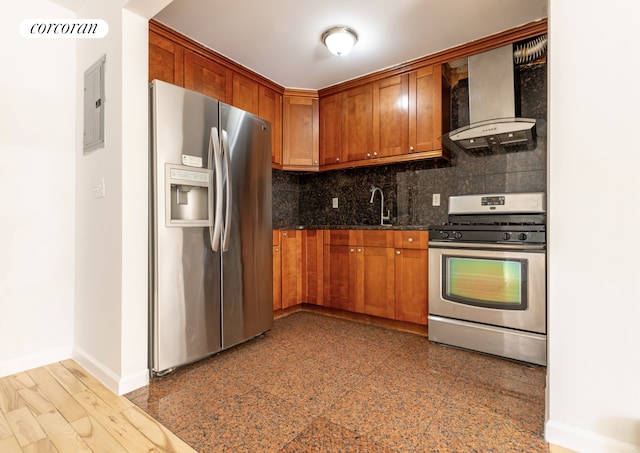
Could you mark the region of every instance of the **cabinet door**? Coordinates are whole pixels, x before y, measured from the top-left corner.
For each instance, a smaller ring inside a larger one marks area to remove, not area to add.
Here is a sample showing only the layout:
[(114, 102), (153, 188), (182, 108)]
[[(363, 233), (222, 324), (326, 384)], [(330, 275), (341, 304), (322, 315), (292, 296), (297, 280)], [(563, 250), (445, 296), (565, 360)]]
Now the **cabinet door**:
[(442, 65), (435, 65), (420, 69), (409, 74), (409, 152), (423, 152), (441, 149), (442, 145), (438, 138), (442, 135), (443, 130), (442, 119)]
[(283, 103), (283, 167), (317, 167), (319, 163), (318, 118), (318, 99), (306, 97), (284, 96)]
[(258, 115), (259, 113), (259, 84), (252, 80), (239, 74), (234, 72), (232, 76), (232, 100), (231, 104), (236, 107), (251, 113)]
[(184, 84), (185, 88), (199, 92), (224, 102), (228, 102), (231, 97), (232, 83), (231, 84), (232, 73), (230, 70), (212, 60), (203, 57), (193, 52), (187, 50), (185, 53), (185, 77)]
[(301, 230), (286, 230), (281, 232), (280, 240), (281, 254), (281, 289), (282, 309), (302, 303), (302, 278), (301, 273), (302, 267), (302, 263)]
[(373, 147), (373, 153), (368, 153), (367, 157), (371, 158), (395, 156), (408, 152), (409, 119), (408, 106), (409, 78), (406, 74), (386, 78), (373, 83)]
[(320, 99), (320, 122), (319, 126), (320, 140), (320, 161), (321, 165), (336, 164), (341, 162), (342, 156), (342, 132), (341, 123), (342, 119), (341, 115), (342, 107), (341, 94), (335, 94)]
[(355, 281), (356, 275), (355, 232), (351, 230), (323, 230), (323, 289), (324, 305), (353, 312), (355, 308)]
[(259, 85), (259, 116), (271, 122), (272, 130), (272, 164), (282, 164), (282, 95), (273, 90), (262, 85)]
[(184, 59), (184, 48), (180, 45), (150, 30), (149, 35), (149, 81), (156, 79), (180, 86), (184, 86), (184, 71), (183, 67)]
[(353, 312), (355, 309), (355, 275), (356, 265), (355, 246), (341, 245), (324, 245), (323, 256), (324, 267), (323, 271), (324, 277), (324, 291), (325, 305), (335, 308)]
[(395, 289), (394, 266), (394, 249), (390, 247), (375, 247), (359, 246), (356, 248), (357, 264), (356, 291), (357, 291), (355, 311), (384, 318), (395, 319)]
[(302, 234), (303, 260), (303, 268), (302, 272), (303, 280), (303, 301), (312, 304), (323, 305), (323, 230), (304, 230)]
[(274, 229), (273, 234), (273, 307), (274, 311), (282, 308), (281, 289), (282, 276), (281, 271), (281, 262), (280, 239), (280, 232)]
[(342, 152), (346, 161), (352, 161), (363, 160), (367, 158), (367, 153), (371, 153), (373, 149), (373, 115), (372, 84), (367, 84), (362, 86), (351, 89), (342, 93)]
[(395, 259), (396, 293), (395, 297), (396, 303), (396, 319), (403, 321), (426, 325), (428, 313), (428, 250), (424, 249), (396, 249), (395, 254)]

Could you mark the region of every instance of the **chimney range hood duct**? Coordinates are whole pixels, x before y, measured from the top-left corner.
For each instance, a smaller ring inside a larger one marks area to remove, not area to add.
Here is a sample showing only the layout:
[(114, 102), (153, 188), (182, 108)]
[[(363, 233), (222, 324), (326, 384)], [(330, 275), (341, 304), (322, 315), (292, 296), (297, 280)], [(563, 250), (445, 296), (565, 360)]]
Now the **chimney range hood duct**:
[(468, 57), (469, 103), (469, 113), (470, 125), (461, 127), (442, 136), (441, 140), (446, 147), (457, 146), (465, 150), (510, 148), (521, 149), (530, 149), (535, 147), (536, 129), (536, 120), (529, 118), (516, 118), (515, 106), (514, 65), (513, 64), (514, 54), (512, 44)]

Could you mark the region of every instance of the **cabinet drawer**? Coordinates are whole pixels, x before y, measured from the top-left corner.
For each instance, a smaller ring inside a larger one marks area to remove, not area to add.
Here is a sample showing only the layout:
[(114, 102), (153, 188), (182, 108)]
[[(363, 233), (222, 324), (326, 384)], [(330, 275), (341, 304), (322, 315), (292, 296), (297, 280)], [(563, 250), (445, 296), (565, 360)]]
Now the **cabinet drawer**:
[(415, 249), (422, 249), (426, 250), (428, 247), (428, 231), (422, 231), (413, 230), (409, 231), (394, 231), (394, 248)]
[(324, 230), (323, 239), (323, 243), (326, 245), (354, 245), (355, 241), (356, 231), (352, 230)]
[(356, 245), (360, 246), (375, 247), (393, 247), (394, 245), (393, 231), (387, 230), (357, 230), (356, 241)]

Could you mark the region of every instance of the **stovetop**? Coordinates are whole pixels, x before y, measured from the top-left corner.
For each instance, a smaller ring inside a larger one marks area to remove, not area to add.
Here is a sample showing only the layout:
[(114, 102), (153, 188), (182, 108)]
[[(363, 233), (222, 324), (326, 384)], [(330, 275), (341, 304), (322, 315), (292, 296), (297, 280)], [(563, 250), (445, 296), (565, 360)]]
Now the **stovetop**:
[(430, 241), (497, 243), (540, 244), (546, 244), (546, 212), (544, 208), (544, 194), (538, 193), (528, 193), (526, 194), (471, 195), (450, 197), (448, 223), (429, 227)]

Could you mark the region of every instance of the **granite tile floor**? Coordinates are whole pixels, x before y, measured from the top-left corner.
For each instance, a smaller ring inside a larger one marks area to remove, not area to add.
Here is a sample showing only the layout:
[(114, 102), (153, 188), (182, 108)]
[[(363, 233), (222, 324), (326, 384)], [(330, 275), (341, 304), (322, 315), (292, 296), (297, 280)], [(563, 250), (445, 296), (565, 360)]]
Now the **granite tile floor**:
[(199, 452), (549, 452), (549, 445), (543, 440), (545, 368), (515, 362), (431, 343), (424, 336), (304, 311), (277, 319), (272, 330), (261, 337), (179, 370), (127, 395), (130, 400), (155, 418)]

